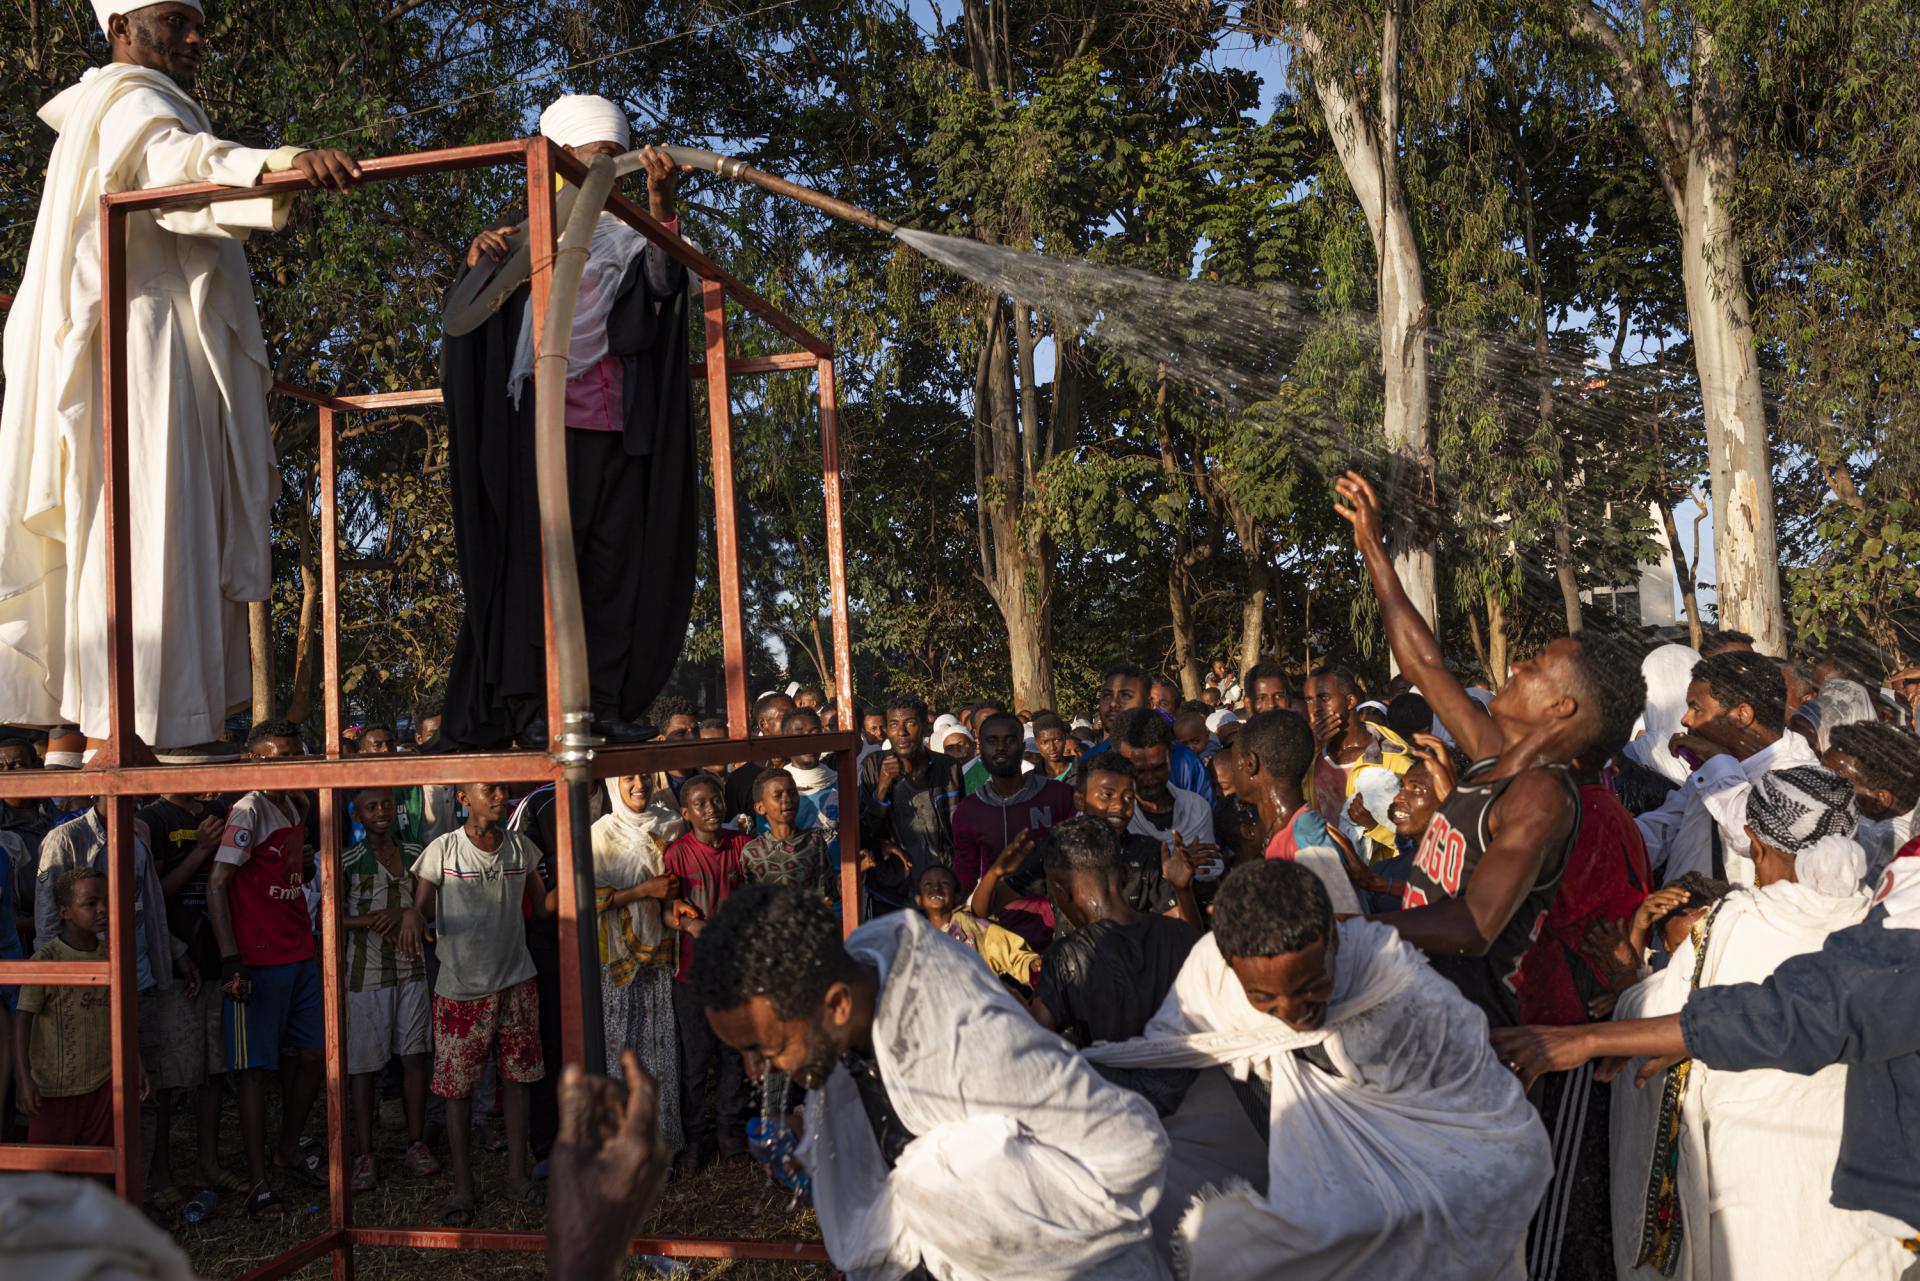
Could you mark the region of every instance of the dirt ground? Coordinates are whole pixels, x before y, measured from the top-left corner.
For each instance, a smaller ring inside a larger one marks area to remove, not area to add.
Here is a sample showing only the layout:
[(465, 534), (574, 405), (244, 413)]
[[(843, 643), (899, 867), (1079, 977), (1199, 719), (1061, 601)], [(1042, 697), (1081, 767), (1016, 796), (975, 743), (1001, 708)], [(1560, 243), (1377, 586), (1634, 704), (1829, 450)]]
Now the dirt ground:
[[(642, 1230), (645, 1234), (819, 1240), (811, 1209), (790, 1206), (789, 1194), (771, 1183), (757, 1163), (721, 1163), (684, 1182), (670, 1181), (660, 1207)], [(244, 1216), (237, 1197), (224, 1199), (210, 1220), (175, 1229), (197, 1273), (209, 1281), (228, 1281), (321, 1232), (327, 1219), (325, 1192), (278, 1173), (274, 1187), (291, 1211), (279, 1221), (255, 1221)], [(355, 1222), (361, 1226), (438, 1226), (440, 1210), (451, 1191), (451, 1174), (414, 1179), (404, 1169), (405, 1128), (399, 1102), (385, 1101), (376, 1138), (382, 1182), (376, 1190), (354, 1198)], [(471, 1278), (529, 1281), (546, 1276), (543, 1256), (534, 1254), (382, 1248), (356, 1250), (357, 1275), (387, 1281), (462, 1281)], [(504, 1153), (476, 1151), (477, 1228), (536, 1232), (543, 1227), (543, 1209), (508, 1195)], [(690, 1281), (721, 1277), (755, 1281), (821, 1281), (833, 1275), (831, 1268), (760, 1261), (688, 1260), (669, 1274), (635, 1258), (622, 1275), (628, 1279), (670, 1275)], [(223, 1161), (227, 1169), (244, 1172), (236, 1114), (230, 1104), (224, 1112), (221, 1134)], [(178, 1116), (172, 1130), (178, 1168), (189, 1169), (194, 1143), (190, 1120)], [(323, 1281), (332, 1275), (325, 1257), (292, 1275), (302, 1281)], [(317, 1107), (310, 1133), (324, 1135), (323, 1107)], [(447, 1158), (444, 1139), (436, 1136), (432, 1143), (443, 1164)], [(277, 1133), (277, 1117), (270, 1117), (270, 1133)], [(501, 1136), (500, 1121), (495, 1117), (492, 1133)]]

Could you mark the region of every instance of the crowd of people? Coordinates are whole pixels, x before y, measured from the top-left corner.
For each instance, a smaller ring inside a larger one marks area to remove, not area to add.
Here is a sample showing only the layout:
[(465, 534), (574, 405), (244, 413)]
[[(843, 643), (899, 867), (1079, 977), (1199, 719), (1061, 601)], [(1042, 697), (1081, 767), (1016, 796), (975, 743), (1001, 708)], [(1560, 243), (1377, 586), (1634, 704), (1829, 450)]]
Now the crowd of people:
[[(594, 729), (607, 742), (780, 739), (858, 728), (854, 761), (801, 753), (607, 780), (590, 832), (606, 1063), (561, 1067), (557, 841), (553, 787), (368, 787), (344, 797), (339, 849), (318, 849), (317, 798), (297, 789), (153, 796), (138, 808), (130, 867), (141, 1161), (149, 1215), (165, 1226), (227, 1212), (268, 1219), (328, 1178), (313, 1120), (330, 1050), (349, 1072), (354, 1191), (394, 1178), (445, 1181), (444, 1226), (476, 1226), (488, 1198), (546, 1199), (565, 1277), (602, 1277), (663, 1180), (758, 1156), (811, 1197), (833, 1262), (855, 1278), (1650, 1278), (1726, 1281), (1900, 1277), (1920, 1249), (1920, 757), (1920, 670), (1881, 683), (1837, 656), (1798, 665), (1721, 630), (1696, 649), (1574, 634), (1469, 688), (1396, 577), (1373, 489), (1353, 473), (1337, 484), (1399, 676), (1218, 659), (1194, 690), (1118, 662), (1086, 715), (984, 701), (940, 715), (906, 692), (858, 709), (852, 727), (818, 688), (763, 695), (745, 727), (663, 698), (691, 612), (699, 519), (688, 407), (688, 277), (658, 243), (604, 214), (588, 251), (566, 364), (565, 451)], [(190, 92), (204, 44), (198, 0), (93, 0), (113, 56), (41, 109), (57, 134), (28, 261), (7, 324), (0, 531), (0, 720), (61, 730), (0, 730), (0, 770), (73, 770), (110, 735), (97, 210), (109, 192), (298, 171), (312, 189), (346, 191), (366, 175), (342, 152), (221, 141)], [(272, 378), (241, 241), (287, 220), (285, 187), (266, 193), (127, 220), (124, 433), (130, 451), (132, 720), (118, 746), (171, 761), (288, 760), (309, 750), (298, 725), (270, 719), (225, 742), (223, 714), (250, 692), (246, 605), (269, 596), (268, 520), (278, 482), (264, 404)], [(513, 227), (474, 237), (457, 290), (497, 288), (497, 308), (444, 336), (452, 504), (466, 608), (441, 710), (410, 725), (417, 751), (547, 747), (533, 482), (530, 289), (508, 278)], [(102, 961), (110, 932), (105, 809), (82, 771), (0, 806), (0, 960)], [(113, 1040), (106, 987), (33, 983), (0, 992), (0, 1143), (113, 1144)], [(581, 162), (628, 152), (629, 121), (607, 98), (568, 94), (542, 112), (541, 131)], [(338, 891), (346, 1044), (326, 1044), (319, 903)], [(641, 151), (651, 218), (674, 233), (676, 166), (655, 148)], [(474, 1152), (503, 1120), (504, 1182), (481, 1195)], [(402, 751), (396, 726), (361, 726), (355, 752)], [(231, 1103), (241, 1161), (220, 1157)]]
[[(1563, 637), (1512, 667), (1496, 691), (1463, 685), (1393, 575), (1370, 487), (1354, 477), (1340, 486), (1400, 673), (1376, 688), (1337, 668), (1296, 674), (1274, 660), (1212, 674), (1201, 700), (1127, 662), (1111, 666), (1087, 717), (980, 702), (936, 717), (912, 694), (858, 708), (857, 793), (841, 804), (839, 759), (799, 754), (607, 780), (590, 829), (608, 1076), (639, 1066), (657, 1091), (661, 1158), (683, 1179), (716, 1161), (746, 1161), (756, 1084), (770, 1069), (807, 1091), (801, 1153), (830, 1251), (848, 1272), (892, 1262), (946, 1276), (1137, 1274), (1318, 1275), (1819, 1277), (1900, 1275), (1915, 1237), (1912, 1004), (1866, 991), (1914, 968), (1920, 762), (1910, 680), (1885, 691), (1836, 658), (1802, 669), (1727, 633), (1643, 653), (1599, 636)], [(553, 790), (473, 784), (363, 789), (345, 798), (340, 868), (355, 1191), (390, 1177), (446, 1180), (445, 1225), (478, 1222), (473, 1147), (495, 1109), (505, 1121), (505, 1195), (540, 1201), (557, 1129), (560, 979)], [(155, 1218), (202, 1217), (228, 1197), (253, 1217), (281, 1214), (290, 1191), (326, 1177), (310, 1128), (323, 1074), (316, 802), (307, 793), (255, 790), (235, 797), (166, 794), (139, 806), (133, 875), (143, 1158)], [(105, 824), (92, 797), (0, 805), (0, 956), (97, 961), (106, 945)], [(111, 1142), (110, 1037), (101, 987), (20, 988), (0, 1070), (5, 1136), (40, 1143)], [(753, 704), (753, 737), (803, 737), (839, 719), (822, 690), (797, 686)], [(1020, 1242), (942, 1209), (968, 1180), (1021, 1178)], [(653, 708), (664, 741), (730, 737), (725, 722), (672, 697)], [(59, 769), (45, 734), (0, 736), (0, 769)], [(263, 763), (304, 753), (299, 726), (257, 724), (245, 750)], [(353, 732), (356, 753), (407, 751), (390, 725)], [(218, 1158), (227, 1103), (237, 1110), (244, 1169)], [(843, 943), (839, 923), (848, 884), (865, 925)], [(172, 1139), (176, 1109), (193, 1113), (192, 1159)], [(379, 1129), (381, 1096), (400, 1098), (401, 1133)], [(1590, 1062), (1612, 1054), (1643, 1060), (1618, 1077)]]

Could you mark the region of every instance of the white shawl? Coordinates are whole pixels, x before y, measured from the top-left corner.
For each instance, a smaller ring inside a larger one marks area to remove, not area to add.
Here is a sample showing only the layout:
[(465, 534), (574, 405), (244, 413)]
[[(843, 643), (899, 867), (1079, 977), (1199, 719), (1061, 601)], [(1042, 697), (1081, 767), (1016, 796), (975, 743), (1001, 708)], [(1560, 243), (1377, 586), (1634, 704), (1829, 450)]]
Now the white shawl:
[[(1679, 1176), (1684, 1228), (1674, 1281), (1798, 1281), (1841, 1276), (1890, 1281), (1901, 1274), (1904, 1252), (1864, 1214), (1834, 1208), (1829, 1186), (1840, 1143), (1846, 1068), (1838, 1063), (1808, 1077), (1770, 1069), (1719, 1073), (1696, 1060), (1689, 1069), (1681, 1111)], [(1800, 883), (1782, 882), (1729, 894), (1712, 918), (1699, 987), (1764, 981), (1789, 957), (1821, 950), (1828, 935), (1860, 921), (1870, 902), (1868, 890), (1826, 895)], [(1640, 1064), (1636, 1059), (1614, 1081), (1611, 1136), (1615, 1262), (1622, 1278), (1659, 1281), (1652, 1265), (1636, 1268), (1665, 1073), (1639, 1089), (1632, 1084)], [(1614, 1018), (1653, 1018), (1680, 1011), (1692, 989), (1698, 953), (1692, 938), (1678, 946), (1668, 966), (1621, 996)]]
[(1669, 644), (1657, 647), (1642, 659), (1641, 670), (1648, 691), (1636, 737), (1625, 746), (1623, 754), (1678, 784), (1686, 781), (1690, 768), (1669, 749), (1670, 739), (1681, 730), (1686, 707), (1685, 698), (1693, 668), (1702, 660), (1700, 654), (1690, 646)]
[(1145, 1281), (1169, 1275), (1151, 1243), (1149, 1217), (1160, 1196), (1167, 1148), (1163, 1129), (1145, 1098), (1104, 1080), (1059, 1037), (1039, 1027), (970, 951), (910, 911), (873, 920), (848, 938), (848, 951), (881, 971), (872, 1033), (875, 1057), (892, 1106), (913, 1139), (890, 1172), (882, 1159), (856, 1085), (843, 1065), (807, 1097), (805, 1136), (798, 1158), (811, 1171), (816, 1212), (829, 1255), (852, 1281), (895, 1281), (921, 1262), (941, 1281), (1092, 1278)]
[[(684, 819), (656, 802), (637, 812), (630, 807), (621, 792), (618, 777), (604, 780), (610, 803), (607, 813), (594, 823), (591, 830), (595, 887), (626, 889), (664, 873), (664, 848), (687, 829)], [(644, 946), (658, 946), (664, 933), (660, 900), (646, 899), (626, 905), (637, 940)]]
[[(1333, 1002), (1323, 1030), (1301, 1034), (1252, 1007), (1210, 934), (1195, 946), (1164, 1003), (1140, 1039), (1085, 1050), (1091, 1060), (1122, 1066), (1224, 1066), (1241, 1079), (1254, 1072), (1271, 1087), (1268, 1190), (1263, 1197), (1244, 1187), (1195, 1201), (1181, 1227), (1182, 1275), (1206, 1281), (1285, 1277), (1292, 1281), (1472, 1281), (1522, 1276), (1521, 1252), (1529, 1218), (1551, 1171), (1547, 1136), (1513, 1074), (1501, 1066), (1491, 1049), (1485, 1017), (1389, 927), (1358, 919), (1341, 922)], [(1332, 1075), (1291, 1053), (1318, 1044), (1338, 1070)]]

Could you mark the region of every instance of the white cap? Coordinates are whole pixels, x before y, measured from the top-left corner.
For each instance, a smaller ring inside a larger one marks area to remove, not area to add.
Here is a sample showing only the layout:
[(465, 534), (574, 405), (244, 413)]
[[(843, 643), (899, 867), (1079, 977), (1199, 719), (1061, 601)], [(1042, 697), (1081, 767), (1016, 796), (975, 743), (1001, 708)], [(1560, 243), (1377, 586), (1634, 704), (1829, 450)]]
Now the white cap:
[[(93, 7), (102, 32), (110, 34), (109, 27), (110, 18), (116, 14), (129, 14), (143, 8), (151, 7), (167, 0), (93, 0)], [(177, 0), (200, 12), (204, 15), (204, 10), (199, 0)]]
[(1206, 723), (1209, 732), (1216, 733), (1222, 726), (1239, 723), (1239, 719), (1235, 713), (1229, 709), (1222, 708), (1212, 712), (1207, 718)]
[(539, 132), (561, 146), (583, 146), (598, 142), (614, 142), (624, 152), (630, 148), (630, 127), (624, 112), (608, 99), (595, 95), (575, 95), (562, 96), (541, 113)]

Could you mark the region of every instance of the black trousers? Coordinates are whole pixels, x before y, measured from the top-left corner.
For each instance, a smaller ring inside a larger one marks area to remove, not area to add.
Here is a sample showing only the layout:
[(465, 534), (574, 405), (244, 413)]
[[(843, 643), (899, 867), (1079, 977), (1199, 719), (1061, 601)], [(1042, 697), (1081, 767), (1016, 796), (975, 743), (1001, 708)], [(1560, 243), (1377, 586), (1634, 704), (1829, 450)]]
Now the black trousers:
[(623, 707), (623, 692), (628, 680), (636, 620), (640, 615), (650, 459), (628, 456), (622, 433), (569, 429), (566, 434), (571, 517), (581, 597), (594, 714), (638, 720), (647, 709)]
[[(722, 1042), (713, 1031), (691, 984), (677, 981), (672, 986), (681, 1057), (681, 1114), (686, 1147), (692, 1148), (716, 1134), (723, 1138), (742, 1138), (750, 1101), (742, 1056)], [(707, 1108), (708, 1073), (714, 1077), (712, 1112)], [(711, 1120), (717, 1116), (717, 1129)]]

